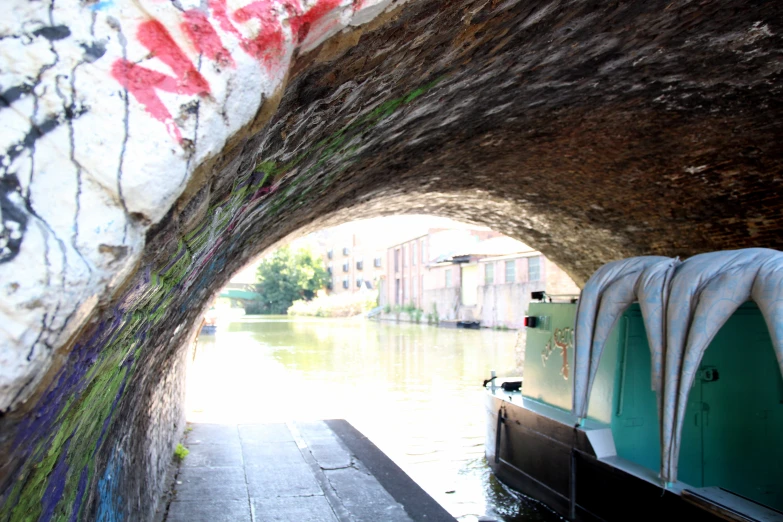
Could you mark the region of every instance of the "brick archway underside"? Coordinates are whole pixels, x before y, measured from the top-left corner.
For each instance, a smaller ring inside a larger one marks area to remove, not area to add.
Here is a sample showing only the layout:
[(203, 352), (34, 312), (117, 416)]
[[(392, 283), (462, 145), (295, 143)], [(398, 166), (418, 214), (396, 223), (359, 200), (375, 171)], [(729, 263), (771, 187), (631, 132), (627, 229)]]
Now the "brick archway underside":
[[(687, 256), (704, 251), (754, 246), (783, 247), (783, 186), (782, 16), (779, 3), (607, 2), (422, 1), (409, 3), (362, 30), (336, 36), (311, 53), (298, 57), (280, 100), (268, 100), (256, 122), (237, 135), (222, 154), (201, 167), (179, 202), (148, 234), (144, 257), (124, 289), (105, 300), (26, 403), (0, 418), (0, 487), (4, 491), (2, 519), (48, 501), (60, 512), (93, 519), (105, 508), (132, 520), (147, 517), (160, 485), (160, 475), (181, 409), (172, 398), (180, 392), (181, 357), (211, 295), (251, 258), (293, 235), (351, 219), (399, 213), (429, 213), (485, 225), (537, 247), (581, 283), (603, 262), (634, 255), (655, 254)], [(69, 456), (78, 450), (86, 452), (83, 462)], [(85, 425), (92, 414), (101, 419), (94, 427)]]

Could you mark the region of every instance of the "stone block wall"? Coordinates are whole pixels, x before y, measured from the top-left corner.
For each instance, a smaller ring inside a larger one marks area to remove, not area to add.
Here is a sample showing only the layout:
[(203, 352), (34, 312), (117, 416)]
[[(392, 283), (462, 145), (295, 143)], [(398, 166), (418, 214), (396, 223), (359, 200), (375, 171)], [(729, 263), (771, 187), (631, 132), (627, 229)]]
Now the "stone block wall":
[(481, 312), (480, 318), (482, 326), (491, 327), (498, 327), (503, 326), (515, 329), (520, 329), (524, 327), (523, 321), (527, 310), (527, 306), (530, 301), (531, 292), (544, 290), (544, 281), (486, 285), (479, 286), (478, 299), (478, 306)]
[(459, 311), (461, 307), (460, 302), (460, 287), (444, 287), (435, 289), (425, 289), (422, 298), (422, 309), (425, 315), (437, 311), (438, 317), (440, 321), (453, 321), (460, 320)]

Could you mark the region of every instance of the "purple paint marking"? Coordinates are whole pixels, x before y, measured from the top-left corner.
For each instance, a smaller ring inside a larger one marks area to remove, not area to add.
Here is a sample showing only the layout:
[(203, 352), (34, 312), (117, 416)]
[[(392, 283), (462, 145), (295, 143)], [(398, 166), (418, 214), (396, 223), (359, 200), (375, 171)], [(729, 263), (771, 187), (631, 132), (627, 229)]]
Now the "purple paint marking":
[(51, 520), (54, 514), (55, 509), (62, 496), (65, 485), (67, 473), (69, 468), (66, 461), (69, 447), (72, 439), (69, 437), (60, 454), (56, 465), (48, 477), (48, 482), (47, 487), (41, 500), (42, 506), (42, 512), (38, 522), (47, 522)]
[(72, 513), (69, 522), (77, 522), (79, 513), (85, 492), (87, 483), (88, 471), (87, 466), (85, 466), (81, 473), (74, 504), (72, 507)]

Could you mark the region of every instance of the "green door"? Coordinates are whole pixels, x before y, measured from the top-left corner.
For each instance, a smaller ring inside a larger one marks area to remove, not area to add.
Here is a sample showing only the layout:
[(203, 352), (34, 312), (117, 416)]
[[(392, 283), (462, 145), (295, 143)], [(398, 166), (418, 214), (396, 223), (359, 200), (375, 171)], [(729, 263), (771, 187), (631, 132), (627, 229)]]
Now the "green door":
[(766, 325), (758, 309), (753, 305), (745, 305), (732, 316), (706, 351), (690, 396), (683, 433), (680, 461), (680, 480), (694, 486), (717, 486), (779, 510), (783, 510), (783, 453), (779, 442), (783, 433), (783, 384)]
[(694, 383), (689, 395), (685, 418), (683, 424), (680, 453), (678, 467), (678, 480), (695, 487), (704, 487), (704, 469), (703, 465), (704, 453), (704, 429), (705, 425), (704, 412), (710, 406), (704, 402), (703, 383), (701, 379), (697, 378)]
[[(694, 487), (720, 487), (783, 512), (783, 383), (765, 322), (756, 305), (749, 303), (742, 306), (719, 332), (705, 353), (697, 376), (690, 392), (682, 433), (678, 480)], [(658, 471), (660, 458), (655, 394), (650, 387), (650, 359), (643, 322), (635, 305), (625, 315), (627, 322), (621, 321), (617, 328), (619, 335), (613, 411), (611, 425), (618, 456)]]

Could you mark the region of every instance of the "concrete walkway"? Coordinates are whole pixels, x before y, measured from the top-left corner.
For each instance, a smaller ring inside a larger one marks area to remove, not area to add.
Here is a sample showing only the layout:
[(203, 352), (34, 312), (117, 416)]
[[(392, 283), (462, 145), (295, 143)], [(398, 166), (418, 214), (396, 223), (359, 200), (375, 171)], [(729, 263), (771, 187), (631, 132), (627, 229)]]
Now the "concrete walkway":
[(246, 521), (363, 522), (455, 521), (452, 517), (367, 439), (344, 420), (322, 422), (250, 425), (190, 424), (192, 430), (186, 436), (185, 446), (191, 451), (180, 467), (165, 520), (169, 522), (242, 522)]

